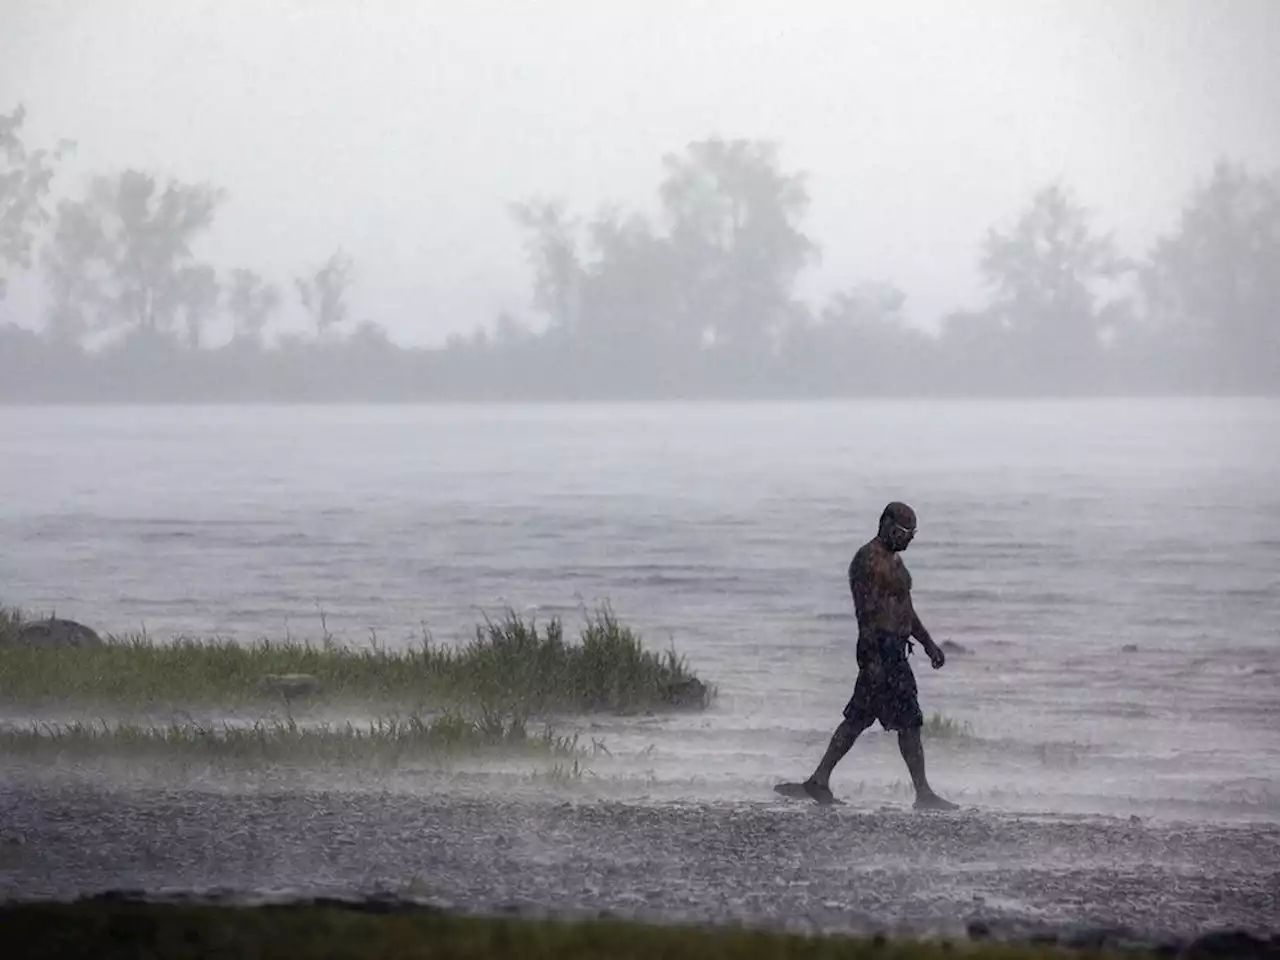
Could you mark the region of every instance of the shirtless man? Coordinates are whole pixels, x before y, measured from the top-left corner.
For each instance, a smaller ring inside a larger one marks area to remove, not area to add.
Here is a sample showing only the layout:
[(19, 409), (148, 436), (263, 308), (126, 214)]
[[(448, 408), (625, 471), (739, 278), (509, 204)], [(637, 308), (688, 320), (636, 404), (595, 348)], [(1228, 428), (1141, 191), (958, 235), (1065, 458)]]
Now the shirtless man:
[(833, 770), (862, 732), (878, 720), (885, 730), (898, 730), (899, 745), (916, 790), (916, 809), (955, 809), (959, 806), (937, 795), (927, 781), (921, 734), (923, 718), (918, 702), (916, 681), (907, 659), (912, 636), (920, 641), (934, 669), (942, 668), (946, 658), (915, 613), (910, 594), (913, 581), (899, 554), (908, 547), (916, 532), (916, 515), (910, 506), (895, 501), (887, 506), (881, 516), (878, 534), (856, 552), (847, 571), (858, 623), (856, 658), (859, 670), (853, 695), (818, 767), (802, 787), (818, 803), (835, 802), (828, 781)]

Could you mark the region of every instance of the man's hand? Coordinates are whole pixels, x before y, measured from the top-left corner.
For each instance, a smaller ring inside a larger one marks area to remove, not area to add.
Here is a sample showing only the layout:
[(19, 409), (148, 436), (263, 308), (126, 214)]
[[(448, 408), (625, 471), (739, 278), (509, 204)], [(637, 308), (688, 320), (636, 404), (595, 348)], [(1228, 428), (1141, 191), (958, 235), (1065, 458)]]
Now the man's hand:
[(934, 669), (940, 669), (946, 662), (945, 654), (934, 641), (925, 627), (913, 610), (912, 615), (913, 622), (912, 635), (921, 642), (927, 655)]

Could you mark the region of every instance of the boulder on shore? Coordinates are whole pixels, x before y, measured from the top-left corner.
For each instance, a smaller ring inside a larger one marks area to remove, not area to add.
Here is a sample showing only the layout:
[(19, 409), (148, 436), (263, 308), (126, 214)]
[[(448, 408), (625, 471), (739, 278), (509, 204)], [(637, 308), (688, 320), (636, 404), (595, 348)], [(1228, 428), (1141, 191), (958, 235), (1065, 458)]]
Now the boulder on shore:
[(49, 647), (53, 648), (72, 647), (97, 647), (103, 645), (103, 640), (93, 629), (75, 621), (54, 617), (25, 622), (9, 635), (6, 643), (4, 637), (0, 635), (0, 644), (13, 647)]
[(321, 686), (319, 679), (315, 675), (299, 673), (273, 674), (264, 675), (259, 682), (258, 687), (260, 693), (283, 696), (287, 700), (320, 692)]
[(665, 701), (671, 706), (688, 708), (693, 707), (706, 707), (709, 692), (705, 684), (696, 678), (691, 678), (668, 685)]

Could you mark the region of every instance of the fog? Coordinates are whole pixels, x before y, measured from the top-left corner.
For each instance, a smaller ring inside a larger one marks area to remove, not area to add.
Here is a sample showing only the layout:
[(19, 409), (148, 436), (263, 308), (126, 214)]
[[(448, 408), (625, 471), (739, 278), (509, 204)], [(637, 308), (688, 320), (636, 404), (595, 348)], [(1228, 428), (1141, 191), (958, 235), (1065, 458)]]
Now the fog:
[[(818, 253), (795, 277), (794, 297), (816, 312), (831, 294), (867, 282), (891, 284), (902, 293), (901, 320), (936, 333), (946, 315), (986, 304), (977, 248), (989, 227), (1008, 228), (1041, 187), (1062, 183), (1123, 255), (1138, 257), (1177, 223), (1180, 206), (1223, 158), (1265, 176), (1280, 163), (1280, 64), (1274, 56), (1280, 13), (1267, 2), (985, 5), (962, 12), (944, 3), (844, 6), (615, 4), (589, 11), (572, 4), (375, 5), (359, 13), (336, 5), (58, 4), (8, 5), (0, 21), (0, 109), (26, 108), (22, 137), (31, 150), (69, 137), (77, 147), (59, 166), (49, 201), (82, 193), (88, 177), (133, 169), (186, 183), (210, 182), (226, 195), (195, 253), (221, 271), (247, 266), (286, 288), (272, 331), (309, 328), (292, 280), (340, 249), (351, 257), (350, 318), (375, 322), (399, 344), (437, 345), (508, 315), (536, 329), (547, 322), (531, 302), (533, 274), (507, 206), (536, 197), (562, 200), (571, 213), (590, 219), (604, 203), (653, 215), (664, 155), (710, 137), (775, 141), (782, 170), (803, 176), (809, 199), (801, 227)], [(14, 276), (4, 310), (8, 321), (38, 327), (49, 300), (37, 269)], [(214, 339), (230, 331), (221, 317), (209, 321)]]
[[(1280, 825), (1279, 620), (1280, 612), (1280, 5), (1274, 2), (702, 3), (51, 3), (0, 3), (0, 809), (0, 897), (73, 897), (110, 888), (363, 896), (404, 891), (445, 907), (959, 934), (981, 927), (1168, 942), (1227, 925), (1273, 932)], [(913, 592), (911, 670), (931, 785), (963, 810), (940, 812), (908, 752), (914, 718), (868, 728), (829, 781), (840, 811), (775, 794), (823, 758), (860, 672), (850, 559), (897, 501), (912, 503), (920, 524), (885, 610)]]

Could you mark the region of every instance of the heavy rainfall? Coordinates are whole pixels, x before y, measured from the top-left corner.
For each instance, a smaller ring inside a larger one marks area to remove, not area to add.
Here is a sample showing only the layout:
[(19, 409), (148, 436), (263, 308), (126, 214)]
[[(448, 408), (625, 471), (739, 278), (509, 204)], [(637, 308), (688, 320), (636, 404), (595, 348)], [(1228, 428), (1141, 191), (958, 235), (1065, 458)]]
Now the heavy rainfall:
[(53, 3), (0, 10), (0, 928), (33, 956), (121, 955), (329, 955), (580, 956), (831, 955), (850, 946), (934, 957), (1011, 940), (1028, 954), (1065, 946), (1193, 956), (1280, 956), (1280, 56), (1280, 7), (1265, 0), (894, 4), (325, 4)]

